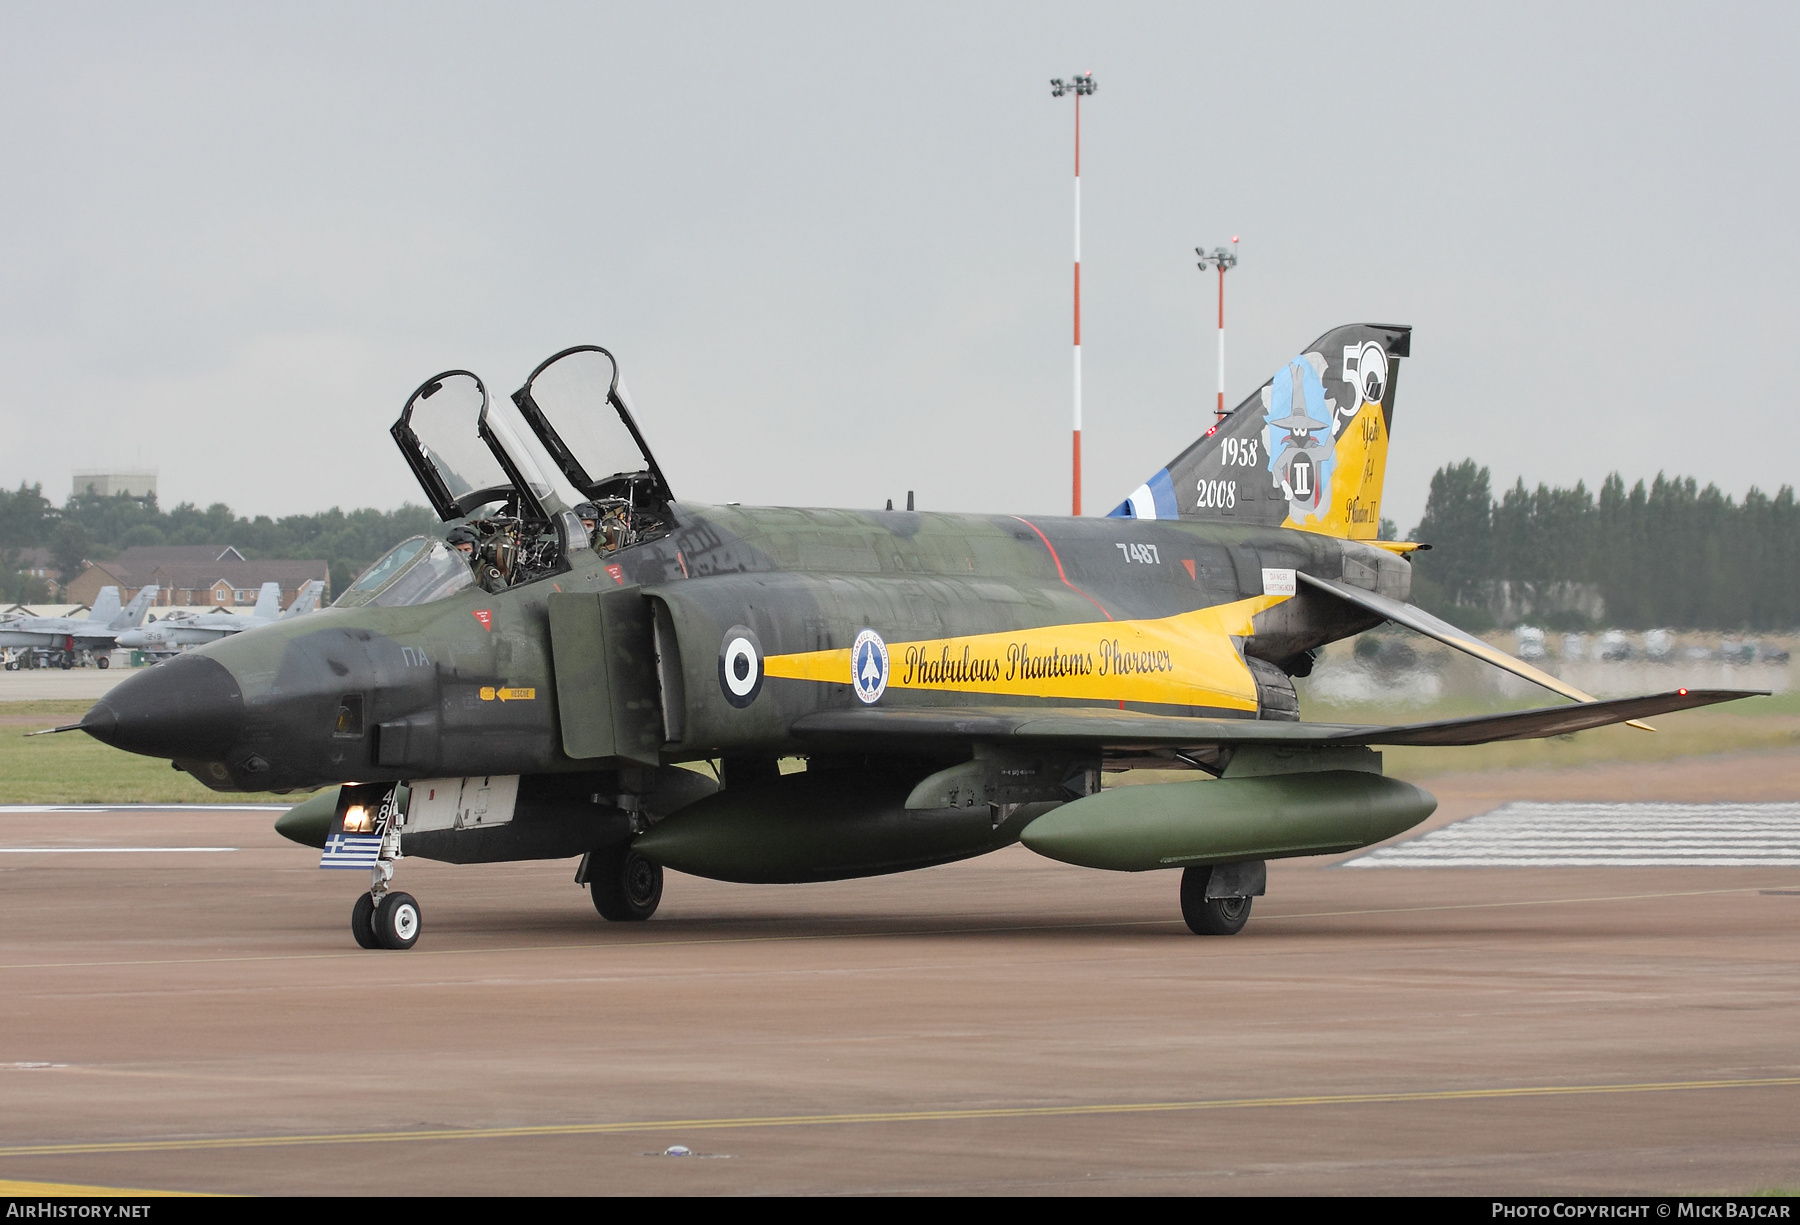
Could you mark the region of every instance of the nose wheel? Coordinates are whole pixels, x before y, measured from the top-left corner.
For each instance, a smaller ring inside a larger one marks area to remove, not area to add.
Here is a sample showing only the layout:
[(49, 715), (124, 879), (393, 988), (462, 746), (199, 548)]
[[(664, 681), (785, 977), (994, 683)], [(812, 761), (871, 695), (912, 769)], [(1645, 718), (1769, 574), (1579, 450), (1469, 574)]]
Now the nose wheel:
[(352, 909), (351, 930), (357, 944), (364, 949), (384, 948), (394, 950), (410, 949), (417, 941), (422, 925), (421, 910), (415, 898), (406, 892), (390, 891), (377, 900), (372, 893), (366, 893), (358, 898)]
[(365, 893), (358, 898), (353, 907), (351, 919), (351, 929), (357, 945), (364, 949), (374, 949), (380, 947), (378, 936), (374, 924), (375, 902), (371, 893)]

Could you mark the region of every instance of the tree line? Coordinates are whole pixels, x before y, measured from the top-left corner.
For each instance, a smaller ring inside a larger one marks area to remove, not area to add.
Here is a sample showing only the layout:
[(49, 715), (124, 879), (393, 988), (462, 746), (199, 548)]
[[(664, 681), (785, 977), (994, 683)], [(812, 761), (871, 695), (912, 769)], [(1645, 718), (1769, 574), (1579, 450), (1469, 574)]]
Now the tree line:
[[(1432, 551), (1414, 555), (1414, 601), (1470, 630), (1489, 627), (1498, 583), (1527, 584), (1539, 592), (1561, 583), (1593, 585), (1604, 599), (1607, 623), (1618, 627), (1777, 631), (1800, 627), (1800, 511), (1793, 488), (1783, 485), (1772, 497), (1753, 486), (1739, 503), (1712, 484), (1700, 487), (1695, 479), (1662, 475), (1627, 487), (1619, 473), (1607, 476), (1595, 494), (1584, 485), (1527, 488), (1522, 479), (1496, 499), (1491, 491), (1489, 470), (1471, 459), (1441, 468), (1432, 477), (1426, 511), (1409, 538), (1430, 543)], [(1566, 613), (1548, 619), (1552, 628), (1577, 628), (1553, 623), (1581, 619)]]
[(346, 512), (338, 508), (307, 515), (241, 517), (221, 502), (202, 508), (186, 502), (164, 511), (152, 495), (142, 500), (125, 495), (74, 494), (59, 508), (43, 495), (41, 485), (21, 483), (16, 491), (0, 490), (0, 598), (8, 602), (46, 599), (45, 583), (19, 570), (19, 553), (26, 548), (47, 548), (59, 578), (70, 582), (89, 560), (108, 560), (127, 547), (167, 545), (231, 545), (249, 559), (323, 559), (328, 562), (333, 592), (342, 592), (366, 566), (402, 539), (415, 534), (440, 534), (443, 526), (431, 510), (411, 503), (391, 512), (365, 508)]
[[(1440, 468), (1432, 477), (1426, 510), (1409, 538), (1431, 543), (1432, 551), (1414, 554), (1414, 602), (1471, 630), (1490, 628), (1498, 583), (1524, 584), (1540, 592), (1562, 583), (1596, 587), (1605, 602), (1607, 623), (1621, 627), (1776, 631), (1800, 627), (1800, 507), (1789, 485), (1770, 496), (1753, 487), (1739, 503), (1710, 484), (1661, 474), (1628, 487), (1617, 472), (1605, 478), (1596, 495), (1582, 481), (1569, 488), (1517, 483), (1496, 499), (1489, 470), (1470, 459)], [(79, 572), (84, 561), (108, 559), (130, 545), (233, 545), (250, 558), (324, 558), (329, 564), (333, 590), (340, 592), (373, 560), (406, 536), (442, 531), (434, 512), (412, 503), (394, 511), (333, 509), (308, 515), (241, 517), (223, 503), (159, 508), (155, 499), (78, 493), (56, 508), (35, 484), (0, 491), (0, 599), (41, 601), (47, 593), (16, 568), (19, 549), (46, 547), (65, 582)], [(1542, 618), (1552, 628), (1577, 628), (1578, 615), (1565, 612)]]

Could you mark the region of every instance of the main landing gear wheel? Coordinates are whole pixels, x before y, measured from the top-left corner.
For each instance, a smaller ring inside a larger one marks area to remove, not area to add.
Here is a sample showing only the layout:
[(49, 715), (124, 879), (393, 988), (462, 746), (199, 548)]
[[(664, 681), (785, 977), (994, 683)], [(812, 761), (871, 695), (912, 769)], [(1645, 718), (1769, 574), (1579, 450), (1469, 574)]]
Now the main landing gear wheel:
[(105, 656), (101, 656), (95, 660), (97, 669), (106, 670), (109, 666), (109, 658)]
[(374, 920), (376, 906), (371, 893), (365, 893), (358, 898), (353, 908), (350, 925), (355, 940), (359, 947), (370, 950), (380, 947)]
[(374, 928), (380, 947), (392, 950), (410, 949), (417, 941), (421, 925), (421, 917), (418, 903), (411, 895), (403, 892), (388, 892), (374, 910)]
[(659, 906), (663, 885), (663, 870), (661, 866), (627, 846), (592, 852), (589, 864), (588, 881), (595, 908), (602, 917), (611, 921), (643, 921), (651, 917)]
[(1206, 892), (1212, 873), (1211, 867), (1184, 868), (1180, 889), (1180, 904), (1184, 920), (1191, 931), (1198, 935), (1235, 935), (1243, 929), (1250, 917), (1252, 897), (1206, 898)]

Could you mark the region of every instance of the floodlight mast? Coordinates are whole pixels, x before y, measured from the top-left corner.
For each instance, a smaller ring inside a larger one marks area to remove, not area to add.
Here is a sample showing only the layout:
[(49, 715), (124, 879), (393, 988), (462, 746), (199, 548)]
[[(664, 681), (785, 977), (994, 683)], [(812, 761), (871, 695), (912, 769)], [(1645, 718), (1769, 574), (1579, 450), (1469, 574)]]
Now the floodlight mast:
[(1081, 438), (1082, 416), (1081, 372), (1080, 245), (1080, 103), (1083, 96), (1093, 94), (1097, 89), (1092, 72), (1051, 80), (1052, 96), (1059, 98), (1067, 94), (1075, 95), (1074, 202), (1073, 364), (1072, 503), (1072, 515), (1081, 515)]
[(1228, 250), (1222, 246), (1216, 248), (1209, 254), (1202, 248), (1194, 248), (1199, 259), (1198, 266), (1203, 273), (1210, 265), (1216, 267), (1218, 272), (1218, 396), (1215, 419), (1222, 420), (1225, 415), (1225, 343), (1224, 298), (1225, 271), (1238, 263), (1237, 248), (1239, 237), (1235, 235), (1231, 239), (1232, 247)]

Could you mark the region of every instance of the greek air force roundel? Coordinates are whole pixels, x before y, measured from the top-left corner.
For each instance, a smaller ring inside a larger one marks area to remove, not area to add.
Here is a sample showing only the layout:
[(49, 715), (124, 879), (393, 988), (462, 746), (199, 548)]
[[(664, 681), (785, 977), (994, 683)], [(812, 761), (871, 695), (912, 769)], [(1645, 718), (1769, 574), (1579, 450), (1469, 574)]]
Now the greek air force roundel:
[(889, 673), (889, 658), (887, 648), (882, 638), (873, 629), (864, 629), (857, 636), (851, 651), (852, 685), (857, 698), (865, 704), (874, 704), (884, 695)]
[(763, 678), (763, 650), (754, 631), (742, 625), (733, 625), (723, 637), (719, 658), (719, 677), (723, 695), (732, 706), (740, 708), (749, 706), (759, 694)]

